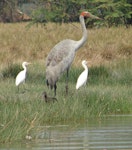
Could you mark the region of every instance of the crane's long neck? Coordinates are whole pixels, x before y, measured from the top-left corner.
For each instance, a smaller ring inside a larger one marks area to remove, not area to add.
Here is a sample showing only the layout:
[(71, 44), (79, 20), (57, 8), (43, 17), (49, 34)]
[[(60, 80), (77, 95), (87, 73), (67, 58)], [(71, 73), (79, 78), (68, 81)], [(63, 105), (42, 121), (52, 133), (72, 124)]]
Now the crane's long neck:
[(76, 49), (77, 50), (86, 42), (88, 35), (87, 34), (87, 30), (85, 24), (84, 18), (81, 14), (80, 17), (79, 17), (82, 29), (83, 34), (81, 39), (78, 41), (76, 42), (78, 43)]

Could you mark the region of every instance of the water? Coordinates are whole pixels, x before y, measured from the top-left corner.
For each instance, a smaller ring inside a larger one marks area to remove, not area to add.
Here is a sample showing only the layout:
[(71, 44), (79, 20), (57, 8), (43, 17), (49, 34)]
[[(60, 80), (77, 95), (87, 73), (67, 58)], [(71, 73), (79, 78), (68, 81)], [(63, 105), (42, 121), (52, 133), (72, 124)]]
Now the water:
[(96, 120), (92, 119), (84, 124), (70, 125), (60, 125), (45, 127), (38, 127), (39, 129), (37, 134), (33, 136), (37, 139), (33, 139), (30, 141), (26, 140), (20, 145), (1, 146), (0, 150), (18, 150), (16, 149), (23, 150), (30, 150), (28, 149), (37, 150), (129, 150), (127, 149), (132, 150), (132, 116), (110, 116), (105, 118)]

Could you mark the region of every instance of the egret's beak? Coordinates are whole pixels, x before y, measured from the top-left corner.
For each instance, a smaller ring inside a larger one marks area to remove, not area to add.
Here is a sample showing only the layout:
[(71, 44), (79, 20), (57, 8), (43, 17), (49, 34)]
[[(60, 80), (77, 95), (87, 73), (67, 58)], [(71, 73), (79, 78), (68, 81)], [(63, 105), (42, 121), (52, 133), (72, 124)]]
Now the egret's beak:
[(28, 63), (27, 65), (33, 64), (29, 62)]
[(88, 62), (85, 60), (85, 64), (86, 66)]

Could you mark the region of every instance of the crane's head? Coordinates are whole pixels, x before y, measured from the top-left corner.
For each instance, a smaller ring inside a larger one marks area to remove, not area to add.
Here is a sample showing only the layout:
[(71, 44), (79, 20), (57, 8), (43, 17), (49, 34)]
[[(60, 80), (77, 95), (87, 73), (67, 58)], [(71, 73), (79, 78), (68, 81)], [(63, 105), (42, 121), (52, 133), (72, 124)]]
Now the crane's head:
[(90, 12), (86, 11), (85, 11), (80, 14), (80, 15), (84, 17), (87, 17), (95, 19), (102, 20), (102, 19), (96, 16), (91, 14)]

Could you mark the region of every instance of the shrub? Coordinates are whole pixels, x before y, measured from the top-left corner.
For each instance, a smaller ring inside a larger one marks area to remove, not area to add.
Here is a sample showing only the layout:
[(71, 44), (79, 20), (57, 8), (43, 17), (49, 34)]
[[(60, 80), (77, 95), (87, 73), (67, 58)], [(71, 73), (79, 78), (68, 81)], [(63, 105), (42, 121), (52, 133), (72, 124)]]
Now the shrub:
[(3, 78), (7, 78), (11, 77), (15, 78), (16, 76), (19, 72), (21, 68), (20, 65), (16, 64), (8, 64), (8, 66), (6, 68), (2, 70), (2, 74)]

